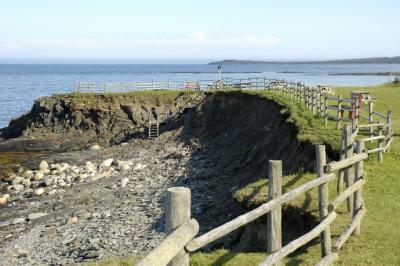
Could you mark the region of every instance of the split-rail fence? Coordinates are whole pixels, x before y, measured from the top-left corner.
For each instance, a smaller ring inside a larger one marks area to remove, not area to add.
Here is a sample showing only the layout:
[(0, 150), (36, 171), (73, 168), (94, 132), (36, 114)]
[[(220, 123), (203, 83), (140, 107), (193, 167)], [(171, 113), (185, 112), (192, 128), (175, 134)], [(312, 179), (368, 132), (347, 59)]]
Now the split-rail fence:
[[(322, 259), (315, 265), (329, 265), (339, 258), (338, 252), (352, 234), (360, 234), (361, 223), (366, 211), (362, 195), (362, 188), (366, 181), (362, 162), (369, 157), (364, 148), (364, 142), (360, 140), (356, 142), (356, 152), (353, 153), (353, 142), (351, 138), (350, 126), (346, 125), (342, 131), (346, 139), (346, 147), (352, 154), (348, 158), (327, 163), (324, 145), (316, 145), (317, 169), (317, 176), (315, 180), (306, 183), (292, 190), (282, 194), (282, 161), (269, 161), (268, 188), (268, 195), (267, 202), (256, 208), (200, 236), (196, 237), (199, 227), (197, 221), (191, 217), (191, 192), (188, 188), (180, 187), (172, 187), (167, 190), (166, 221), (166, 227), (168, 235), (162, 242), (137, 264), (141, 266), (148, 265), (168, 265), (180, 266), (189, 264), (189, 254), (215, 241), (261, 217), (267, 215), (267, 224), (268, 238), (267, 247), (268, 257), (259, 265), (278, 265), (285, 257), (319, 236), (320, 240)], [(282, 247), (282, 205), (313, 189), (318, 189), (318, 199), (320, 223), (311, 231)], [(330, 228), (337, 216), (336, 209), (345, 202), (350, 205), (351, 221), (332, 245)], [(346, 189), (338, 192), (337, 196), (333, 201), (329, 201), (328, 194), (328, 183), (335, 180), (339, 182), (338, 178), (341, 172), (345, 172)]]
[[(372, 153), (377, 153), (380, 162), (383, 158), (383, 153), (389, 149), (393, 137), (392, 124), (392, 115), (390, 111), (384, 115), (373, 110), (374, 100), (365, 92), (354, 92), (351, 98), (333, 97), (332, 92), (329, 88), (318, 86), (306, 86), (300, 83), (294, 83), (278, 80), (263, 80), (242, 83), (235, 81), (222, 83), (219, 89), (267, 89), (303, 103), (315, 114), (323, 118), (326, 125), (329, 120), (334, 120), (339, 130), (342, 122), (351, 122), (342, 126), (342, 136), (340, 156), (338, 161), (327, 162), (327, 158), (324, 145), (316, 145), (316, 179), (306, 183), (292, 190), (282, 194), (282, 161), (269, 161), (268, 182), (268, 195), (267, 202), (256, 208), (198, 237), (199, 226), (196, 220), (191, 217), (191, 192), (188, 188), (180, 187), (172, 187), (167, 190), (166, 221), (166, 230), (169, 235), (156, 248), (150, 251), (137, 265), (165, 265), (180, 266), (189, 264), (189, 254), (200, 249), (255, 220), (267, 214), (268, 243), (266, 259), (259, 265), (279, 265), (285, 257), (319, 236), (321, 248), (321, 258), (315, 265), (330, 265), (339, 258), (339, 251), (352, 234), (360, 234), (361, 223), (366, 211), (362, 193), (362, 188), (366, 181), (366, 174), (364, 170), (364, 161)], [(320, 223), (311, 231), (283, 246), (282, 245), (282, 205), (313, 189), (318, 189), (318, 199)], [(330, 229), (337, 216), (336, 209), (345, 202), (352, 219), (337, 239), (333, 239)], [(330, 202), (328, 184), (333, 181), (337, 183), (336, 198)], [(367, 149), (366, 143), (377, 140), (377, 148)], [(368, 116), (363, 115), (361, 111), (363, 105), (368, 105)], [(358, 136), (365, 128), (367, 137), (363, 139)], [(336, 116), (331, 115), (329, 110), (335, 110)], [(362, 119), (367, 120), (368, 124), (361, 124)], [(349, 114), (348, 118), (344, 118), (345, 111)], [(376, 116), (384, 121), (375, 120)], [(332, 100), (336, 104), (328, 104)]]

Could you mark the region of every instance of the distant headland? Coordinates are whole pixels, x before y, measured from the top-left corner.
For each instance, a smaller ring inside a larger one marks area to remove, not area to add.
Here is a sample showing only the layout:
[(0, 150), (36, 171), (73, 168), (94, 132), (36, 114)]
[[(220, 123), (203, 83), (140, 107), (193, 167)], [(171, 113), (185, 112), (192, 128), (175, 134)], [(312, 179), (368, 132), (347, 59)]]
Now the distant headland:
[(332, 60), (308, 61), (271, 61), (249, 60), (240, 60), (230, 59), (218, 61), (210, 62), (209, 65), (226, 65), (249, 64), (400, 64), (400, 55), (395, 57), (373, 57), (369, 58), (349, 59)]

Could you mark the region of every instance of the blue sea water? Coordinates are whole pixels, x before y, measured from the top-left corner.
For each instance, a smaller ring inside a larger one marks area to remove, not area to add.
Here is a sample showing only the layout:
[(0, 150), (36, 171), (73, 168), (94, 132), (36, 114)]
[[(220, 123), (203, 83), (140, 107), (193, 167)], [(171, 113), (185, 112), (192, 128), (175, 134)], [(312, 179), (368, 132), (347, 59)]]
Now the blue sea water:
[[(57, 93), (73, 92), (75, 83), (82, 82), (119, 82), (142, 81), (190, 81), (213, 80), (217, 79), (217, 65), (188, 64), (172, 65), (164, 64), (160, 65), (152, 64), (143, 65), (123, 64), (118, 65), (104, 64), (89, 65), (79, 64), (74, 65), (52, 64), (2, 64), (0, 68), (0, 128), (7, 126), (12, 117), (16, 117), (28, 111), (36, 98)], [(378, 76), (333, 76), (328, 74), (339, 73), (370, 72), (377, 72), (400, 71), (400, 64), (369, 64), (365, 65), (347, 64), (257, 64), (255, 65), (225, 65), (222, 70), (224, 78), (262, 77), (284, 79), (292, 81), (299, 81), (309, 84), (316, 84), (338, 86), (346, 85), (365, 86), (378, 84), (390, 81), (390, 77)]]

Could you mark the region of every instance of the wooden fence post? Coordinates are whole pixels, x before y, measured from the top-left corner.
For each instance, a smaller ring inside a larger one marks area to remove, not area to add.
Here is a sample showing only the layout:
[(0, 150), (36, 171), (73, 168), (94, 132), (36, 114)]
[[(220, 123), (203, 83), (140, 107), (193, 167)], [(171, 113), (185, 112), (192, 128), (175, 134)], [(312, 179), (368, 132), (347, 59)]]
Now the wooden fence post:
[(318, 94), (318, 114), (320, 117), (323, 116), (324, 112), (323, 111), (323, 94), (321, 90), (322, 89), (319, 89)]
[[(391, 136), (392, 134), (392, 126), (390, 125), (392, 122), (392, 111), (388, 111), (387, 114), (387, 124), (388, 124), (386, 132), (386, 137), (387, 135), (385, 146), (389, 144), (388, 143), (393, 136)], [(390, 150), (390, 143), (389, 145), (386, 149), (386, 152), (389, 152)]]
[(309, 102), (310, 108), (309, 108), (314, 115), (314, 92), (313, 88), (310, 88), (310, 98)]
[[(372, 100), (370, 100), (368, 104), (368, 120), (369, 124), (372, 124), (374, 122), (373, 117), (373, 110), (374, 104)], [(369, 130), (369, 136), (372, 137), (373, 137), (373, 127), (370, 127)]]
[[(318, 196), (320, 222), (329, 214), (328, 208), (329, 198), (328, 183), (318, 186)], [(326, 164), (326, 154), (324, 145), (316, 145), (316, 151), (317, 173), (317, 178), (318, 178), (324, 175), (324, 168)], [(331, 253), (331, 239), (330, 228), (329, 226), (320, 234), (321, 248), (321, 253), (323, 257)]]
[[(341, 144), (339, 156), (339, 161), (340, 161), (346, 158), (346, 151), (345, 146), (346, 132), (345, 128), (342, 129), (341, 140)], [(338, 175), (337, 192), (339, 195), (343, 188), (344, 178), (344, 170), (339, 170)]]
[[(183, 187), (173, 187), (168, 189), (167, 190), (167, 195), (166, 218), (166, 231), (167, 235), (176, 229), (176, 228), (190, 220), (191, 212), (191, 193), (190, 189)], [(189, 266), (189, 255), (184, 249), (167, 265), (172, 266)]]
[[(354, 218), (359, 210), (361, 209), (363, 204), (362, 193), (362, 187), (360, 187), (354, 194), (354, 204), (352, 216)], [(361, 161), (355, 164), (355, 176), (354, 181), (356, 182), (360, 179), (362, 179), (364, 175), (363, 162), (364, 161)], [(356, 153), (359, 154), (364, 152), (364, 141), (360, 140), (358, 140), (356, 146)], [(356, 235), (360, 234), (360, 224), (355, 228), (354, 233)]]
[[(353, 148), (352, 131), (349, 125), (344, 126), (344, 135), (345, 139), (344, 143), (345, 151), (345, 158), (349, 158), (353, 156)], [(351, 166), (346, 169), (345, 170), (344, 178), (346, 183), (346, 186), (349, 187), (353, 184), (354, 176), (353, 167)], [(350, 197), (347, 200), (347, 205), (348, 211), (352, 212), (353, 210), (353, 199), (354, 198)]]
[(324, 125), (327, 126), (328, 124), (328, 97), (326, 93), (324, 95)]
[(342, 117), (342, 95), (339, 95), (337, 101), (337, 122), (336, 129), (340, 129)]
[[(381, 149), (380, 150), (379, 149), (377, 153), (378, 159), (378, 161), (382, 162), (383, 160), (383, 141), (382, 139), (378, 139), (377, 142), (377, 148)], [(378, 129), (378, 135), (379, 137), (383, 136), (383, 129), (384, 128), (380, 127)]]
[[(282, 248), (282, 240), (281, 223), (282, 209), (281, 204), (280, 206), (269, 212), (267, 216), (267, 229), (268, 235), (267, 252), (270, 254), (277, 251)], [(269, 160), (268, 191), (268, 201), (269, 201), (281, 195), (282, 193), (282, 161)]]
[(353, 112), (352, 123), (352, 130), (354, 131), (358, 129), (359, 121), (359, 104), (358, 97), (355, 97), (353, 98), (354, 102), (353, 108), (354, 108)]

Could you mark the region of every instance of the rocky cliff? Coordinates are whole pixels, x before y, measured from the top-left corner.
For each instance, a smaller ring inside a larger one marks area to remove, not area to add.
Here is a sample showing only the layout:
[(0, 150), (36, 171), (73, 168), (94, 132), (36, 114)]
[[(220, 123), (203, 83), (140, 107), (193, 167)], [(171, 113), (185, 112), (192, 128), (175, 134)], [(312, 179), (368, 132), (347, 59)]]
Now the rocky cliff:
[(139, 93), (116, 94), (78, 94), (58, 95), (40, 98), (34, 102), (32, 109), (27, 113), (11, 121), (8, 127), (2, 130), (1, 137), (5, 139), (18, 138), (22, 140), (51, 141), (53, 145), (57, 143), (66, 148), (79, 148), (92, 143), (98, 143), (103, 146), (108, 146), (124, 142), (133, 137), (144, 136), (147, 128), (149, 115), (154, 117), (157, 110), (174, 114), (191, 104), (195, 95), (190, 93), (168, 92), (137, 92)]

